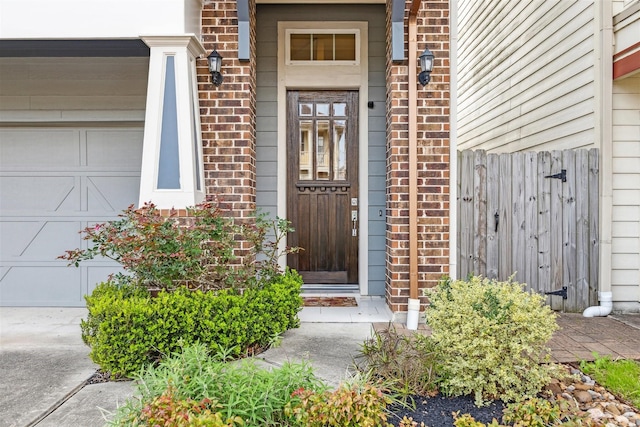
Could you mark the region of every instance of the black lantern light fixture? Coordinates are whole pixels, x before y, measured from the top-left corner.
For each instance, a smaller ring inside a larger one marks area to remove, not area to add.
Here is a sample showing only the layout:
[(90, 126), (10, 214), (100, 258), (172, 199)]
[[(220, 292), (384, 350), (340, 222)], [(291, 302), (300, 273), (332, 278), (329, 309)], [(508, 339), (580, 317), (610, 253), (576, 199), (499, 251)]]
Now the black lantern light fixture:
[(211, 74), (212, 83), (216, 86), (220, 86), (223, 81), (223, 75), (221, 74), (221, 70), (222, 56), (214, 49), (208, 57), (208, 62), (209, 70)]
[(420, 84), (424, 86), (430, 81), (430, 75), (433, 69), (434, 61), (434, 56), (432, 52), (427, 48), (422, 53), (419, 57), (419, 62), (421, 71), (418, 77)]

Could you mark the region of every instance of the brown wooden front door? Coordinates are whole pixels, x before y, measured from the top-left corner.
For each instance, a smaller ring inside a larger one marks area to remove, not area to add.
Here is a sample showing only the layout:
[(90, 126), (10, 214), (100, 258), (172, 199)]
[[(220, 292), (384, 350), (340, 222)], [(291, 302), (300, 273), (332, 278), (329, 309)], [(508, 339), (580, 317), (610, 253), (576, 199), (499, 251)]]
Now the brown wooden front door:
[(288, 265), (300, 273), (306, 284), (358, 284), (358, 216), (358, 91), (288, 91), (287, 98), (287, 216), (295, 230), (288, 237), (288, 245), (304, 248), (299, 253), (288, 255)]

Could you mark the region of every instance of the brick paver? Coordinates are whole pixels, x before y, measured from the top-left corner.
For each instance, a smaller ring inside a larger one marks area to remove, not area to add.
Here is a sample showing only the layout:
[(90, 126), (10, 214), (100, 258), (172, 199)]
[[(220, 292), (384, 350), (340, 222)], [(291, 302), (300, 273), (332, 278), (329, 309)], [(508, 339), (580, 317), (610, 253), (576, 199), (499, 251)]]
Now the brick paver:
[[(609, 355), (613, 358), (620, 358), (640, 360), (640, 315), (632, 315), (586, 318), (579, 314), (558, 313), (557, 322), (560, 328), (555, 332), (548, 344), (551, 351), (553, 361), (563, 363), (578, 362), (582, 360), (594, 361), (594, 352), (601, 356)], [(398, 323), (392, 324), (400, 334), (410, 334), (415, 332), (406, 329), (406, 324)], [(379, 331), (389, 327), (389, 323), (373, 323), (374, 330)], [(421, 323), (418, 328), (418, 333), (431, 334), (428, 326)]]

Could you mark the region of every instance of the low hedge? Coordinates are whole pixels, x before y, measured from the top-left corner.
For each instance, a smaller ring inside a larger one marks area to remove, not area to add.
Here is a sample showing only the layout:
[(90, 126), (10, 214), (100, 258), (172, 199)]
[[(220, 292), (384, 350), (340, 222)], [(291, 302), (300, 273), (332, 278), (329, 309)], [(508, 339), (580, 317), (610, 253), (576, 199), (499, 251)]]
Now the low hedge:
[(263, 287), (248, 289), (242, 292), (232, 289), (205, 292), (180, 288), (170, 292), (163, 291), (153, 298), (146, 289), (110, 283), (101, 283), (87, 298), (88, 318), (81, 323), (83, 341), (91, 348), (90, 357), (102, 370), (110, 372), (114, 376), (128, 376), (140, 370), (145, 364), (154, 363), (184, 346), (199, 342), (216, 351), (228, 351), (230, 356), (239, 357), (247, 355), (256, 349), (267, 346), (272, 339), (282, 332), (300, 326), (297, 314), (303, 304), (300, 295), (302, 279), (295, 271), (287, 271)]

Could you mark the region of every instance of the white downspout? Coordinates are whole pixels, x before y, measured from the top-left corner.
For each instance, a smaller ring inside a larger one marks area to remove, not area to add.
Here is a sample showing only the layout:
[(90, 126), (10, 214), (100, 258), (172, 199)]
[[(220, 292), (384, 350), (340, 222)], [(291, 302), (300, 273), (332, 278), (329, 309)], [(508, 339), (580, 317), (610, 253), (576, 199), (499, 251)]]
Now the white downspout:
[(612, 255), (612, 226), (613, 194), (612, 181), (613, 177), (612, 150), (613, 139), (612, 130), (613, 54), (613, 19), (611, 2), (596, 2), (595, 18), (596, 26), (594, 49), (596, 54), (595, 73), (595, 113), (596, 121), (595, 132), (596, 144), (600, 152), (600, 202), (599, 226), (600, 232), (599, 289), (598, 294), (600, 305), (588, 307), (583, 313), (583, 317), (606, 316), (611, 313), (613, 296), (611, 287)]
[(450, 10), (450, 120), (450, 167), (449, 190), (449, 277), (454, 280), (457, 280), (457, 234), (458, 230), (457, 221), (457, 127), (457, 47), (458, 40), (457, 17), (457, 0), (450, 0), (449, 4)]
[(612, 299), (612, 292), (598, 292), (600, 304), (599, 306), (591, 306), (584, 310), (583, 315), (585, 317), (595, 317), (608, 316), (612, 311), (613, 306)]

